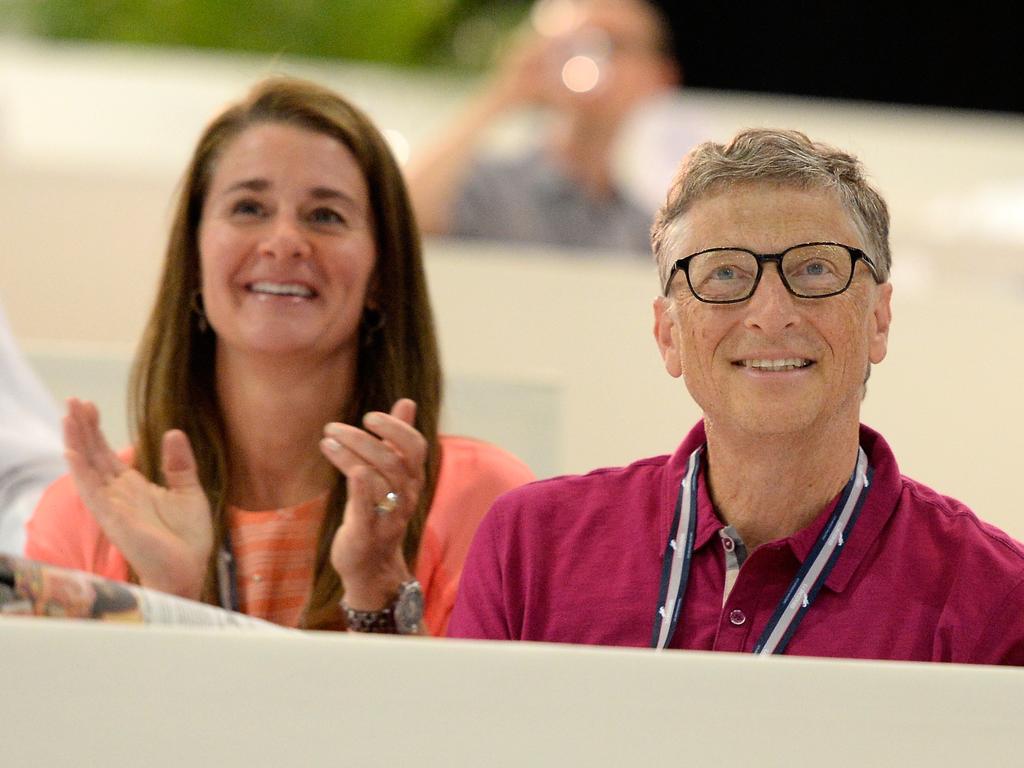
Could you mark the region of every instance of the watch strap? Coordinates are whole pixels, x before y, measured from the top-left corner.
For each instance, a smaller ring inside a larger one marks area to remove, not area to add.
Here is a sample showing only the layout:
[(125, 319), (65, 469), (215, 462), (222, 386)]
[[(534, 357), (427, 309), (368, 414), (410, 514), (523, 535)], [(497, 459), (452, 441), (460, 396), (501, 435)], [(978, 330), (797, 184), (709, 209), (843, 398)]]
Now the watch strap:
[[(422, 612), (422, 590), (419, 583), (415, 578), (401, 584), (398, 593), (392, 603), (383, 609), (370, 611), (357, 610), (349, 606), (343, 598), (340, 603), (348, 629), (355, 632), (390, 634), (412, 634), (418, 630)], [(407, 604), (410, 596), (418, 599), (419, 615), (414, 622), (406, 615), (408, 611)], [(396, 609), (400, 607), (406, 607), (401, 628), (396, 621)]]
[(349, 630), (355, 632), (395, 634), (397, 631), (393, 611), (393, 605), (377, 611), (361, 611), (353, 609), (342, 601), (341, 608), (345, 615), (346, 624)]

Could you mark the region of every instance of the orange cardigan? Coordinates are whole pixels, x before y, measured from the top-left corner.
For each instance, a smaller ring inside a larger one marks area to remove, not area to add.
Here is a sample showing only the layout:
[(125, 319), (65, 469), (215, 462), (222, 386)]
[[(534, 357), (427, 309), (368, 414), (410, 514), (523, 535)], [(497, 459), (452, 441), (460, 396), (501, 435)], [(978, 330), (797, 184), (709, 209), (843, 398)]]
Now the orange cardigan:
[[(474, 533), (483, 516), (498, 496), (533, 479), (533, 474), (525, 464), (509, 453), (491, 444), (465, 437), (440, 436), (441, 462), (437, 486), (421, 541), (415, 574), (425, 593), (425, 624), (432, 635), (443, 635), (453, 608), (464, 561)], [(128, 565), (123, 555), (111, 544), (79, 497), (70, 476), (64, 475), (47, 489), (27, 526), (28, 538), (25, 553), (29, 558), (122, 581), (128, 578)]]

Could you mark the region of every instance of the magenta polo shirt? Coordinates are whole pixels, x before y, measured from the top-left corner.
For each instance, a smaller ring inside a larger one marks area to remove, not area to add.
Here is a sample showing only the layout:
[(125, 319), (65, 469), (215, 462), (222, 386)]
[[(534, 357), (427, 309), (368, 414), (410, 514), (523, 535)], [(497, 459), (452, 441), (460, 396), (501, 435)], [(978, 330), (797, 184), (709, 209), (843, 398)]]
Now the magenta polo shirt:
[[(454, 637), (648, 647), (659, 599), (663, 559), (679, 487), (690, 453), (706, 441), (702, 422), (691, 431), (674, 455), (641, 460), (630, 465), (532, 483), (499, 498), (479, 528), (464, 569), (448, 634)], [(979, 520), (966, 506), (901, 475), (889, 446), (879, 434), (862, 425), (859, 439), (875, 472), (868, 497), (833, 569), (785, 651), (793, 655), (1024, 665), (1024, 547), (999, 530)], [(693, 559), (684, 604), (671, 648), (751, 652), (831, 513), (835, 499), (810, 526), (787, 538), (762, 545), (748, 555), (723, 606), (726, 546), (702, 476), (699, 491)]]

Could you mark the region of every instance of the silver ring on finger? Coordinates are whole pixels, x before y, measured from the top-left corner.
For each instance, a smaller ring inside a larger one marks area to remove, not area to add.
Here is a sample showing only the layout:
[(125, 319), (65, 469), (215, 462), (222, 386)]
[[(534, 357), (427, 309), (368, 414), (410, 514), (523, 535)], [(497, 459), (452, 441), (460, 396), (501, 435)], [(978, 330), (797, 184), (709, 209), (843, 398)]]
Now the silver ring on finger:
[(393, 491), (389, 491), (381, 501), (374, 507), (374, 511), (380, 515), (385, 515), (393, 511), (398, 505), (399, 501), (399, 497), (397, 493)]

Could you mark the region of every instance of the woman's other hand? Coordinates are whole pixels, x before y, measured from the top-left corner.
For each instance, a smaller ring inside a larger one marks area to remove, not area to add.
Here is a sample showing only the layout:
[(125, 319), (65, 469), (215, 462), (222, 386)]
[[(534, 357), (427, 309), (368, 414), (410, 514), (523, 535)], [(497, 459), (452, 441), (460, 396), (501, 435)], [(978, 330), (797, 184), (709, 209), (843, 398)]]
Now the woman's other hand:
[(123, 554), (145, 587), (193, 599), (200, 597), (213, 544), (213, 534), (209, 502), (198, 480), (196, 463), (187, 437), (181, 430), (171, 430), (163, 435), (161, 450), (161, 461), (166, 487), (151, 482), (135, 469), (124, 464), (108, 444), (99, 427), (99, 414), (94, 404), (71, 398), (68, 402), (68, 411), (63, 421), (65, 453), (78, 493), (109, 539)]
[[(332, 542), (331, 561), (343, 581), (347, 605), (359, 610), (377, 610), (386, 607), (394, 598), (402, 582), (411, 577), (403, 555), (402, 546), (408, 522), (416, 511), (425, 480), (426, 440), (414, 427), (416, 404), (410, 399), (399, 399), (389, 413), (371, 412), (363, 418), (365, 429), (333, 422), (325, 427), (321, 448), (326, 456), (347, 478), (347, 500), (343, 521)], [(389, 492), (398, 497), (391, 509), (387, 499)]]

